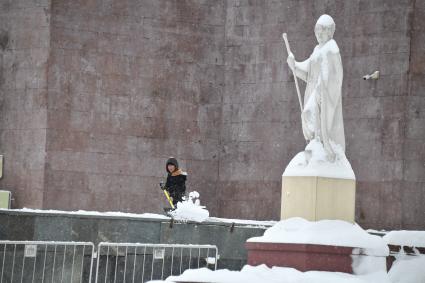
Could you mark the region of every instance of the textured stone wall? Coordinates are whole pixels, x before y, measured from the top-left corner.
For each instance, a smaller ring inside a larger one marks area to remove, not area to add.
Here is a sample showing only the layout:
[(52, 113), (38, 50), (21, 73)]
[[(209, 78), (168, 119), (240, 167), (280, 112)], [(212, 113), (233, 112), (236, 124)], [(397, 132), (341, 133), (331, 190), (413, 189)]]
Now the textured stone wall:
[(408, 93), (404, 115), (405, 119), (405, 134), (403, 146), (403, 155), (404, 159), (403, 174), (403, 183), (395, 189), (401, 192), (395, 197), (396, 201), (400, 200), (401, 217), (397, 218), (398, 224), (407, 229), (425, 229), (425, 211), (424, 207), (425, 199), (425, 19), (425, 2), (415, 0), (411, 18), (411, 30), (409, 30), (410, 40), (410, 63), (408, 75)]
[(125, 1), (52, 1), (51, 50), (48, 78), (48, 121), (46, 173), (44, 204), (45, 208), (112, 210), (139, 212), (153, 211), (160, 212), (167, 204), (158, 184), (165, 175), (165, 161), (170, 156), (177, 156), (183, 168), (189, 172), (189, 190), (199, 190), (204, 201), (214, 212), (216, 205), (215, 193), (218, 174), (218, 157), (219, 131), (223, 83), (224, 11), (223, 1), (177, 1), (129, 0)]
[(18, 0), (0, 1), (0, 136), (0, 154), (5, 155), (4, 176), (0, 184), (0, 189), (12, 190), (14, 199), (13, 206), (18, 207), (43, 207), (43, 201), (47, 113), (46, 111), (47, 81), (46, 74), (50, 40), (50, 1), (46, 0), (28, 1)]
[[(5, 175), (0, 186), (14, 190), (16, 207), (28, 206), (45, 208), (115, 210), (138, 212), (160, 212), (166, 204), (157, 184), (164, 175), (164, 162), (169, 155), (178, 157), (189, 174), (189, 190), (198, 190), (213, 216), (264, 219), (278, 219), (280, 211), (281, 174), (292, 157), (304, 147), (298, 102), (292, 76), (288, 72), (281, 34), (287, 32), (291, 46), (298, 61), (308, 57), (316, 44), (313, 29), (316, 20), (323, 12), (333, 16), (337, 25), (335, 38), (340, 48), (344, 67), (343, 106), (348, 157), (357, 176), (356, 219), (364, 227), (424, 229), (425, 178), (425, 129), (423, 116), (425, 79), (424, 2), (415, 0), (356, 0), (350, 1), (270, 0), (190, 0), (60, 1), (2, 1), (0, 41), (2, 109), (0, 113), (1, 133), (0, 147), (6, 158)], [(378, 81), (363, 81), (362, 76), (376, 70), (382, 73)], [(3, 46), (5, 35), (16, 38)]]

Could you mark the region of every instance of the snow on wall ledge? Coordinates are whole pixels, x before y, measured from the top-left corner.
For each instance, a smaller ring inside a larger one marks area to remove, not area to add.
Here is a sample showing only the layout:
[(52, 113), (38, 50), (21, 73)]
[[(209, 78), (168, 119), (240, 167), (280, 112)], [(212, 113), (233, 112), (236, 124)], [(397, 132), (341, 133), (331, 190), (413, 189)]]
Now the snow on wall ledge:
[(406, 231), (402, 230), (404, 231), (392, 231), (386, 234), (383, 238), (389, 245), (407, 246), (412, 247), (425, 247), (425, 231)]
[[(1, 212), (10, 213), (36, 214), (45, 215), (65, 215), (101, 217), (116, 218), (126, 218), (147, 219), (151, 220), (160, 221), (166, 220), (167, 221), (171, 220), (171, 217), (159, 214), (151, 213), (143, 213), (139, 214), (135, 213), (117, 212), (110, 212), (88, 211), (83, 210), (73, 211), (51, 210), (36, 209), (26, 208), (21, 209), (0, 209), (0, 214)], [(277, 222), (272, 220), (266, 221), (256, 220), (236, 219), (232, 219), (212, 217), (208, 217), (204, 222), (210, 224), (220, 223), (233, 224), (240, 225), (245, 227), (260, 228), (264, 229), (273, 226)]]
[(386, 242), (379, 236), (370, 235), (358, 225), (339, 220), (323, 220), (315, 222), (311, 222), (301, 218), (292, 218), (278, 222), (272, 227), (266, 230), (262, 237), (256, 237), (248, 239), (248, 242), (279, 243), (310, 244), (327, 245), (359, 248), (358, 252), (363, 254), (384, 257), (389, 255), (389, 249)]
[(313, 139), (306, 147), (304, 151), (297, 154), (290, 162), (284, 171), (283, 176), (314, 176), (330, 178), (346, 179), (355, 180), (355, 175), (349, 162), (346, 157), (344, 152), (340, 146), (335, 145), (333, 147), (337, 149), (335, 162), (327, 160), (324, 148), (321, 142)]

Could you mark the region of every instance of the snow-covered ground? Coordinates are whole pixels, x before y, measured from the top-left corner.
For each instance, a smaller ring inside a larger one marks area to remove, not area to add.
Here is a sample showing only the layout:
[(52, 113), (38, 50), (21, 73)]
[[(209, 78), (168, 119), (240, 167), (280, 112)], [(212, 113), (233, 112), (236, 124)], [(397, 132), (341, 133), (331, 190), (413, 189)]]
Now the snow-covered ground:
[(425, 254), (420, 256), (403, 256), (398, 258), (393, 264), (388, 274), (389, 278), (389, 282), (394, 283), (425, 283)]
[(181, 276), (172, 276), (163, 281), (150, 281), (153, 282), (203, 282), (228, 283), (425, 283), (425, 256), (418, 256), (405, 259), (401, 259), (396, 261), (389, 273), (382, 271), (360, 275), (333, 272), (315, 271), (301, 272), (293, 268), (277, 267), (269, 268), (264, 265), (254, 267), (246, 265), (241, 271), (218, 270), (214, 271), (204, 268), (185, 271)]
[(295, 283), (343, 283), (347, 282), (352, 283), (389, 283), (388, 276), (385, 272), (380, 272), (364, 275), (353, 275), (344, 273), (316, 271), (302, 272), (292, 268), (278, 267), (269, 268), (264, 265), (257, 266), (255, 267), (246, 265), (240, 272), (235, 271), (223, 270), (212, 271), (205, 268), (194, 270), (187, 270), (180, 276), (172, 276), (167, 278), (166, 282), (206, 282), (229, 283)]

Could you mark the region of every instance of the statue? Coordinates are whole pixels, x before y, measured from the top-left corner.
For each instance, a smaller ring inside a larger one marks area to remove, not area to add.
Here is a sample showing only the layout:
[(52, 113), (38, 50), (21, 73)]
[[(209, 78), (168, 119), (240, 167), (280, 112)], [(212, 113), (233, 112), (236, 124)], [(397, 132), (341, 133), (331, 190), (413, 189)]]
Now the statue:
[[(321, 15), (317, 21), (314, 31), (318, 43), (309, 58), (302, 62), (297, 62), (290, 50), (286, 34), (282, 35), (285, 42), (288, 54), (287, 62), (294, 76), (301, 112), (302, 132), (308, 144), (303, 152), (299, 152), (289, 163), (282, 174), (282, 186), (281, 219), (287, 219), (293, 217), (300, 217), (313, 221), (325, 219), (337, 219), (355, 223), (355, 202), (356, 182), (355, 175), (349, 162), (345, 155), (345, 141), (342, 111), (342, 91), (343, 69), (339, 49), (333, 37), (335, 26), (333, 19), (328, 15)], [(307, 83), (303, 101), (299, 90), (297, 77)]]
[[(302, 62), (295, 61), (294, 56), (290, 50), (289, 45), (287, 41), (286, 34), (282, 34), (287, 47), (288, 55), (287, 62), (294, 75), (297, 90), (301, 109), (302, 132), (308, 144), (301, 156), (297, 156), (293, 159), (284, 173), (293, 173), (303, 168), (300, 167), (315, 167), (315, 174), (317, 174), (317, 166), (324, 163), (332, 164), (340, 169), (346, 168), (344, 176), (354, 179), (354, 174), (348, 161), (345, 156), (345, 141), (342, 110), (342, 97), (341, 92), (343, 76), (343, 70), (341, 58), (338, 46), (333, 37), (335, 29), (335, 24), (332, 18), (328, 15), (323, 15), (319, 17), (314, 30), (318, 43), (309, 58)], [(302, 101), (298, 86), (297, 77), (306, 82), (306, 88), (303, 103)]]
[(322, 15), (318, 20), (315, 27), (315, 33), (318, 44), (309, 58), (302, 62), (296, 62), (292, 53), (288, 55), (287, 63), (296, 76), (307, 83), (304, 98), (304, 103), (301, 116), (302, 120), (302, 128), (305, 139), (308, 141), (315, 139), (319, 141), (323, 144), (328, 160), (333, 161), (336, 156), (336, 146), (340, 146), (345, 152), (345, 142), (342, 113), (341, 92), (343, 73), (342, 63), (341, 58), (337, 44), (333, 38), (335, 28), (335, 24), (332, 18), (328, 15)]

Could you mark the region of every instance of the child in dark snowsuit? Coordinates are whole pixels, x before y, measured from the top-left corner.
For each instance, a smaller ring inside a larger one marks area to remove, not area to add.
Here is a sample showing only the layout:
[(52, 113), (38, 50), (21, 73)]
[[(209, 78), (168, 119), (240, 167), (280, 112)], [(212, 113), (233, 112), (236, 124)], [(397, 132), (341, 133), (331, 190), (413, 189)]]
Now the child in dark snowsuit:
[(186, 190), (186, 186), (185, 184), (187, 177), (187, 173), (182, 171), (179, 167), (178, 163), (176, 159), (171, 156), (167, 161), (166, 165), (166, 169), (168, 174), (165, 186), (165, 188), (169, 193), (173, 200), (173, 205), (177, 208), (177, 203), (182, 201)]

